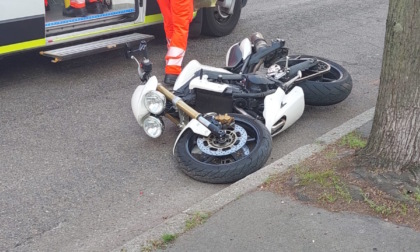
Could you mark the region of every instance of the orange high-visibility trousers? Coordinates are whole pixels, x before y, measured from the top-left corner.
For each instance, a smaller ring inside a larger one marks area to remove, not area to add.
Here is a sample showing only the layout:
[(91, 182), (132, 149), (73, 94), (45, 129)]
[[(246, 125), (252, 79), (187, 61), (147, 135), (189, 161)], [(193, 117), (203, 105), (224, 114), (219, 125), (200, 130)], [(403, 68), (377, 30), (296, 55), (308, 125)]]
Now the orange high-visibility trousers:
[(70, 6), (77, 9), (84, 8), (86, 7), (86, 2), (92, 3), (96, 2), (100, 2), (102, 0), (70, 0)]
[(85, 8), (85, 0), (70, 0), (70, 6), (77, 9), (84, 8)]
[(182, 63), (186, 50), (189, 30), (189, 25), (193, 17), (193, 0), (157, 0), (163, 17), (164, 27), (166, 36), (168, 43), (168, 50), (165, 59), (166, 61), (165, 74), (171, 74), (180, 75)]

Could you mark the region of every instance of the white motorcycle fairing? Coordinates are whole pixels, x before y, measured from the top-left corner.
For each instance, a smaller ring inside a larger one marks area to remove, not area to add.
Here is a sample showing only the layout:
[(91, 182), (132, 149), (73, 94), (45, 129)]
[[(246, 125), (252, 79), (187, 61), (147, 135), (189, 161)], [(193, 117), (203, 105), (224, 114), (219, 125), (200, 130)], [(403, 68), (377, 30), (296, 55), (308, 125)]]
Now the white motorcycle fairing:
[(173, 150), (173, 154), (175, 154), (175, 148), (177, 143), (180, 138), (184, 133), (187, 129), (191, 129), (194, 133), (204, 136), (209, 136), (211, 132), (211, 131), (202, 124), (197, 120), (195, 119), (193, 119), (189, 121), (189, 122), (182, 130), (178, 135), (176, 140), (174, 144)]
[(197, 77), (192, 80), (191, 81), (189, 85), (189, 90), (196, 89), (206, 90), (219, 93), (224, 93), (222, 92), (226, 91), (224, 90), (230, 86), (226, 84), (220, 84), (208, 81), (208, 76), (204, 74), (200, 80), (200, 77)]
[(277, 89), (275, 93), (266, 96), (264, 100), (264, 108), (263, 115), (265, 120), (265, 124), (270, 133), (273, 133), (273, 127), (281, 118), (285, 119), (285, 125), (276, 133), (280, 133), (289, 127), (294, 123), (302, 116), (304, 109), (305, 104), (304, 97), (304, 93), (301, 87), (296, 86), (287, 94), (280, 88)]
[(245, 61), (244, 60), (252, 54), (252, 44), (248, 38), (244, 38), (240, 43), (233, 44), (227, 52), (226, 57), (226, 66), (229, 67), (234, 67), (241, 62), (239, 61), (241, 60)]
[(233, 74), (230, 72), (222, 68), (218, 68), (210, 66), (200, 64), (197, 60), (191, 60), (184, 68), (178, 77), (174, 85), (174, 86), (173, 90), (177, 90), (182, 87), (185, 83), (191, 80), (194, 76), (196, 72), (202, 70), (200, 69), (216, 72), (224, 73), (229, 74)]
[[(143, 122), (146, 117), (150, 114), (144, 104), (145, 94), (150, 91), (156, 90), (158, 85), (158, 81), (156, 77), (152, 75), (145, 85), (139, 85), (134, 92), (132, 96), (131, 103), (133, 113), (137, 121), (142, 128), (143, 126)], [(174, 150), (177, 143), (179, 139), (182, 135), (187, 129), (191, 129), (195, 133), (204, 136), (210, 136), (211, 131), (197, 120), (193, 118), (182, 130), (178, 136), (175, 142), (174, 146)]]
[(149, 112), (145, 106), (144, 103), (144, 98), (146, 93), (153, 90), (156, 90), (158, 84), (158, 80), (155, 76), (151, 76), (147, 83), (143, 85), (139, 85), (135, 90), (132, 96), (131, 101), (131, 105), (133, 113), (135, 117), (135, 118), (141, 127), (143, 127), (143, 121), (145, 117), (149, 114)]

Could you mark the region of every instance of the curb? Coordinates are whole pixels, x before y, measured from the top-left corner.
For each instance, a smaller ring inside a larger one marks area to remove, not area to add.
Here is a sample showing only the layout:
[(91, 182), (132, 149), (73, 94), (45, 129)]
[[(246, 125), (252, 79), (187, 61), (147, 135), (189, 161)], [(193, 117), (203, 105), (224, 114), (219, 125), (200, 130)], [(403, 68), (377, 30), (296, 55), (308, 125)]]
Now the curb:
[(181, 213), (172, 217), (159, 225), (143, 233), (137, 237), (131, 240), (112, 252), (118, 252), (122, 251), (126, 252), (137, 251), (141, 251), (142, 246), (147, 246), (149, 240), (159, 240), (163, 234), (176, 234), (183, 233), (186, 221), (193, 215), (198, 212), (206, 212), (213, 213), (221, 209), (226, 205), (241, 196), (253, 190), (265, 182), (270, 175), (286, 171), (291, 166), (297, 164), (314, 154), (321, 151), (328, 145), (336, 141), (347, 134), (362, 126), (373, 119), (374, 112), (375, 108), (372, 108), (359, 115), (328, 132), (315, 140), (315, 143), (303, 146), (295, 150), (276, 161), (262, 168), (256, 172), (240, 180), (185, 210)]

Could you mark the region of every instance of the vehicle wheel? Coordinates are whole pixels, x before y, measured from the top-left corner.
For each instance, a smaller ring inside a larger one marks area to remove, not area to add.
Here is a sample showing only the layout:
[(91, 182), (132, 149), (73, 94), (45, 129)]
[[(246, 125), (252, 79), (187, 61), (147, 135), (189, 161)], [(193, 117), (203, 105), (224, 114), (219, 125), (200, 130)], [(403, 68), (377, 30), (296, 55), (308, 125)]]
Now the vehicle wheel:
[(269, 132), (261, 122), (251, 117), (238, 114), (229, 114), (235, 118), (235, 129), (225, 130), (228, 141), (223, 145), (210, 135), (209, 137), (204, 137), (196, 134), (191, 130), (187, 130), (180, 138), (175, 148), (175, 154), (181, 170), (189, 176), (199, 181), (211, 183), (231, 183), (243, 178), (261, 168), (266, 162), (271, 153), (272, 145), (272, 140)]
[(305, 104), (309, 105), (318, 106), (326, 106), (336, 104), (342, 101), (348, 97), (352, 89), (352, 79), (350, 75), (347, 70), (340, 65), (330, 60), (323, 58), (314, 56), (306, 55), (288, 55), (292, 59), (300, 56), (300, 58), (316, 58), (323, 61), (327, 62), (331, 67), (330, 71), (322, 75), (303, 81), (298, 84), (304, 91)]
[(202, 33), (211, 36), (215, 36), (219, 37), (228, 35), (233, 31), (237, 24), (239, 20), (241, 12), (241, 4), (238, 0), (235, 4), (233, 14), (229, 15), (222, 8), (218, 6), (211, 8), (203, 8), (203, 22)]
[(189, 29), (189, 33), (188, 37), (192, 39), (197, 38), (201, 35), (203, 20), (203, 9), (199, 9), (201, 10), (198, 10), (196, 15), (192, 22), (190, 24)]

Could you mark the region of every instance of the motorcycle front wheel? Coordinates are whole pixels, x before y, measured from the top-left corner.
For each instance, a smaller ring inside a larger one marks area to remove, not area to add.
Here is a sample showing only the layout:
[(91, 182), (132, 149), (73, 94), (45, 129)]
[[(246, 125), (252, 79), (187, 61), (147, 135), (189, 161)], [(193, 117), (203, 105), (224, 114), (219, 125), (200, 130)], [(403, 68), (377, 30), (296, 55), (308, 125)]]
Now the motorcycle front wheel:
[(203, 182), (219, 184), (232, 183), (245, 177), (263, 167), (271, 154), (272, 146), (272, 141), (270, 133), (260, 121), (250, 117), (238, 114), (229, 114), (235, 118), (235, 128), (230, 130), (226, 130), (226, 138), (223, 144), (219, 142), (212, 135), (205, 137), (196, 134), (191, 130), (187, 130), (180, 138), (175, 148), (175, 153), (180, 169), (186, 174), (196, 180)]
[(316, 58), (325, 62), (329, 64), (331, 68), (329, 71), (313, 78), (297, 82), (299, 87), (303, 88), (304, 94), (305, 104), (309, 105), (318, 106), (327, 106), (336, 104), (342, 101), (348, 97), (351, 92), (353, 86), (351, 77), (347, 70), (337, 63), (327, 59), (319, 57), (307, 55), (288, 55), (292, 59), (297, 58), (301, 59), (310, 58)]

